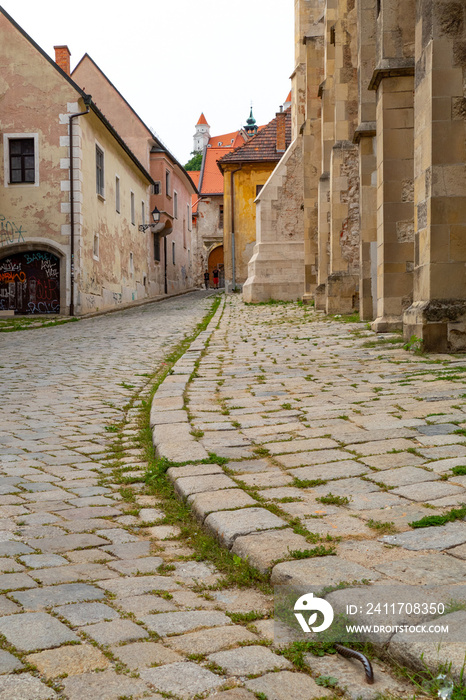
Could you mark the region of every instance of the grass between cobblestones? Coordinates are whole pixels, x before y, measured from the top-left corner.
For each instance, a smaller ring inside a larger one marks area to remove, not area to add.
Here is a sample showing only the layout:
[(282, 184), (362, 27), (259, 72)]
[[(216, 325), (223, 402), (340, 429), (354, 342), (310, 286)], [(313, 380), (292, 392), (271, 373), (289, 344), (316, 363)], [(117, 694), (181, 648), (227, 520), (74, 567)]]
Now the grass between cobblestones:
[[(173, 463), (164, 458), (160, 459), (155, 456), (150, 425), (150, 410), (153, 397), (162, 382), (195, 339), (208, 325), (220, 305), (221, 297), (217, 296), (210, 311), (194, 331), (175, 347), (165, 359), (163, 365), (150, 379), (153, 384), (148, 398), (141, 402), (139, 421), (140, 433), (132, 445), (144, 451), (144, 458), (147, 463), (146, 484), (146, 492), (156, 496), (166, 516), (156, 523), (176, 526), (181, 530), (178, 539), (188, 544), (195, 552), (194, 558), (198, 561), (206, 561), (212, 563), (224, 577), (211, 588), (225, 588), (236, 586), (240, 588), (255, 587), (269, 595), (272, 591), (267, 576), (250, 566), (246, 561), (224, 549), (211, 535), (204, 531), (194, 517), (189, 505), (176, 497), (171, 483), (166, 473), (170, 467), (183, 466), (194, 462)], [(115, 471), (115, 478), (118, 483), (127, 484), (140, 479), (124, 478), (125, 466), (118, 460), (123, 456), (122, 435), (125, 423), (121, 423), (116, 434), (110, 458)], [(124, 500), (130, 504), (135, 500), (135, 494), (131, 489), (123, 487), (120, 492)], [(211, 453), (209, 458), (199, 463), (224, 464), (227, 460)], [(134, 508), (129, 514), (137, 514), (140, 508)], [(127, 408), (129, 409), (137, 398), (136, 395)]]
[[(176, 497), (172, 484), (167, 475), (168, 468), (191, 464), (215, 464), (224, 465), (229, 461), (210, 452), (208, 459), (192, 462), (175, 463), (155, 456), (150, 425), (150, 410), (153, 396), (160, 385), (200, 332), (206, 329), (222, 299), (217, 296), (210, 311), (196, 329), (173, 349), (156, 372), (148, 376), (148, 384), (152, 384), (150, 395), (140, 402), (139, 433), (130, 446), (142, 450), (148, 466), (145, 478), (146, 488), (138, 493), (148, 493), (156, 496), (166, 517), (154, 523), (143, 523), (143, 525), (164, 524), (178, 526), (180, 533), (177, 539), (187, 544), (196, 553), (186, 558), (212, 563), (224, 577), (214, 585), (197, 587), (199, 591), (232, 587), (257, 589), (268, 594), (273, 592), (268, 576), (251, 567), (248, 562), (224, 549), (195, 519), (188, 504)], [(125, 471), (132, 470), (122, 460), (128, 445), (123, 445), (123, 433), (125, 426), (125, 421), (107, 429), (115, 434), (115, 441), (110, 453), (111, 464), (114, 468), (116, 482), (122, 484), (121, 495), (127, 503), (135, 502), (135, 493), (128, 487), (131, 483), (140, 482), (141, 478), (125, 477)], [(287, 658), (302, 672), (311, 673), (304, 657), (308, 654), (318, 656), (337, 653), (332, 642), (302, 640), (274, 652)], [(426, 669), (426, 673), (415, 673), (403, 667), (396, 667), (396, 674), (414, 684), (420, 691), (423, 697), (439, 697), (439, 681)], [(268, 616), (253, 611), (247, 614), (227, 613), (234, 623), (251, 625), (254, 621)], [(335, 552), (320, 545), (309, 550), (289, 552), (295, 558), (326, 556)], [(295, 520), (285, 517), (291, 527), (313, 544), (332, 537), (322, 538), (311, 533)], [(466, 689), (462, 682), (454, 686), (450, 700), (466, 700)], [(445, 518), (444, 522), (453, 521), (466, 515), (466, 506), (438, 517)], [(392, 530), (394, 524), (371, 521), (370, 526), (381, 534)], [(357, 648), (371, 658), (375, 655), (370, 644), (352, 644), (352, 648)], [(134, 408), (138, 401), (139, 391), (124, 408), (128, 411)], [(400, 700), (389, 694), (380, 694), (376, 700)], [(430, 518), (425, 518), (418, 523), (410, 523), (414, 527), (425, 527), (436, 522), (423, 524)], [(277, 506), (261, 504), (283, 517), (281, 510)], [(261, 499), (253, 488), (244, 488), (260, 503)], [(332, 687), (335, 698), (343, 695), (341, 691)], [(321, 500), (339, 498), (330, 493)], [(191, 378), (195, 376), (200, 359), (196, 364)], [(256, 697), (261, 700), (266, 696), (256, 692)], [(129, 513), (137, 514), (141, 508), (137, 507)], [(449, 673), (446, 667), (438, 671)], [(245, 487), (236, 476), (239, 486)], [(268, 453), (267, 447), (258, 449)], [(226, 467), (225, 472), (235, 478)], [(415, 700), (420, 695), (413, 695), (411, 700)], [(189, 412), (188, 401), (184, 407)], [(343, 588), (342, 584), (331, 589)], [(269, 645), (270, 641), (264, 640), (264, 644)], [(222, 409), (230, 412), (226, 405)]]
[(50, 320), (50, 317), (42, 317), (32, 316), (34, 317), (0, 319), (0, 332), (12, 332), (30, 330), (37, 328), (49, 327), (66, 324), (72, 322), (78, 322), (80, 319), (76, 317), (63, 318)]

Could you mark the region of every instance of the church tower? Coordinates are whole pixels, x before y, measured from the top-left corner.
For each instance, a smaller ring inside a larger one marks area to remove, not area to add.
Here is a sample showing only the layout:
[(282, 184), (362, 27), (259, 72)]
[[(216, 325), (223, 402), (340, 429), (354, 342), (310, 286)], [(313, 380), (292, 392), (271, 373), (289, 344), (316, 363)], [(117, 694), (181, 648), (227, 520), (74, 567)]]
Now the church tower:
[(247, 123), (244, 127), (245, 132), (249, 135), (247, 136), (252, 136), (256, 135), (258, 131), (258, 127), (255, 119), (253, 115), (253, 111), (252, 106), (251, 106), (249, 119), (248, 117), (247, 122)]
[(196, 132), (194, 136), (194, 141), (193, 152), (202, 152), (207, 145), (210, 139), (210, 126), (207, 122), (205, 117), (203, 113), (202, 113), (196, 126)]

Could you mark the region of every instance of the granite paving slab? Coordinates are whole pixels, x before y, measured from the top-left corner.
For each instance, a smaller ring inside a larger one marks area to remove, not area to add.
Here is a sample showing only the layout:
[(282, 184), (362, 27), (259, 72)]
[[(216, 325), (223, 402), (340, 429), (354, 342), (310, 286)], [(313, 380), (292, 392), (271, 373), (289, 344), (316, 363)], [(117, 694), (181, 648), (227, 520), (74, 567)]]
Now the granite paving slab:
[(392, 657), (410, 667), (420, 670), (427, 667), (431, 672), (435, 673), (440, 665), (444, 664), (448, 666), (449, 676), (459, 682), (462, 677), (462, 670), (464, 666), (464, 632), (466, 621), (466, 611), (460, 610), (443, 616), (431, 622), (431, 626), (441, 625), (448, 628), (448, 633), (439, 634), (422, 632), (417, 630), (413, 632), (397, 632), (390, 641), (389, 652)]
[(213, 474), (206, 476), (200, 476), (182, 477), (177, 479), (174, 484), (176, 492), (182, 497), (186, 499), (189, 495), (205, 492), (217, 491), (223, 489), (235, 488), (236, 484), (232, 479), (224, 474)]
[(414, 558), (408, 557), (383, 564), (375, 564), (374, 568), (383, 575), (407, 584), (416, 585), (434, 586), (459, 583), (463, 583), (466, 578), (466, 562), (441, 553), (432, 553)]
[(79, 626), (117, 619), (119, 616), (115, 610), (107, 605), (95, 601), (90, 603), (83, 603), (71, 604), (63, 606), (58, 606), (54, 608), (54, 612), (65, 619), (73, 626)]
[(221, 543), (230, 548), (237, 537), (241, 535), (245, 535), (256, 531), (277, 528), (286, 525), (285, 521), (277, 516), (262, 508), (246, 508), (241, 510), (229, 511), (223, 511), (216, 513), (211, 513), (205, 520), (205, 526), (219, 539)]
[(17, 657), (5, 650), (0, 649), (0, 674), (7, 674), (24, 668), (23, 664)]
[(221, 612), (199, 611), (190, 611), (188, 612), (174, 612), (143, 616), (141, 619), (148, 629), (156, 633), (162, 637), (169, 635), (180, 634), (184, 632), (191, 631), (203, 627), (215, 627), (231, 624), (231, 619)]
[(333, 462), (320, 465), (318, 464), (307, 467), (302, 467), (289, 470), (289, 474), (302, 480), (306, 479), (311, 480), (319, 479), (330, 480), (350, 477), (354, 477), (369, 473), (370, 469), (361, 463), (354, 460), (344, 460), (339, 462)]
[(157, 666), (179, 662), (183, 660), (182, 656), (174, 651), (156, 642), (137, 642), (110, 647), (110, 651), (127, 666), (132, 670), (137, 671), (142, 667), (146, 667)]
[(145, 557), (149, 555), (151, 550), (151, 545), (150, 541), (142, 541), (110, 545), (102, 547), (103, 551), (111, 554), (120, 559), (135, 559), (141, 557)]
[(133, 559), (124, 559), (110, 562), (107, 566), (122, 574), (133, 575), (142, 574), (156, 574), (158, 567), (165, 561), (159, 557), (146, 556), (148, 557), (144, 557)]
[(236, 649), (216, 652), (207, 657), (209, 661), (221, 667), (228, 675), (239, 676), (255, 675), (279, 669), (287, 669), (292, 668), (292, 664), (282, 656), (275, 655), (270, 649), (263, 646), (255, 646), (253, 645)]
[(202, 520), (211, 512), (241, 508), (247, 506), (252, 506), (258, 504), (255, 500), (241, 489), (237, 488), (232, 488), (224, 492), (220, 491), (199, 493), (188, 497), (188, 501), (197, 517)]
[(379, 571), (375, 571), (350, 561), (346, 561), (336, 557), (328, 556), (315, 559), (306, 559), (295, 561), (279, 563), (272, 570), (271, 582), (275, 585), (290, 585), (306, 589), (315, 593), (319, 592), (325, 587), (338, 585), (343, 582), (372, 581), (382, 578)]
[(78, 637), (63, 624), (49, 614), (38, 612), (36, 613), (26, 613), (5, 617), (0, 619), (0, 633), (6, 637), (7, 641), (19, 650), (28, 652), (51, 648), (58, 647), (67, 642), (76, 642), (80, 641)]
[(25, 609), (34, 611), (43, 608), (77, 602), (97, 600), (104, 598), (105, 594), (100, 590), (94, 586), (82, 583), (71, 583), (67, 584), (44, 587), (26, 591), (15, 591), (10, 593), (11, 597), (22, 605)]
[(302, 673), (293, 673), (287, 670), (276, 673), (270, 673), (255, 679), (247, 680), (245, 684), (256, 696), (260, 693), (269, 700), (288, 700), (291, 698), (298, 698), (301, 700), (311, 700), (332, 697), (333, 693), (325, 688), (316, 684), (314, 680), (307, 675)]
[(306, 665), (312, 670), (314, 677), (326, 677), (330, 676), (338, 680), (337, 687), (345, 692), (345, 698), (352, 700), (377, 700), (381, 697), (404, 698), (406, 689), (401, 681), (393, 677), (379, 664), (372, 660), (372, 664), (374, 675), (374, 684), (368, 685), (365, 681), (363, 668), (358, 660), (346, 659), (338, 655), (332, 659), (328, 656), (320, 658), (308, 654), (304, 657)]
[(53, 689), (48, 687), (37, 678), (29, 674), (22, 674), (20, 675), (2, 676), (0, 679), (0, 700), (51, 700), (59, 697)]
[(0, 574), (0, 590), (7, 591), (22, 589), (29, 589), (37, 587), (37, 583), (26, 573), (12, 573), (10, 574)]
[(92, 534), (72, 534), (52, 537), (46, 537), (38, 539), (31, 539), (27, 541), (29, 545), (44, 552), (59, 553), (63, 553), (75, 549), (87, 547), (94, 547), (108, 544), (107, 540)]
[(227, 648), (236, 646), (240, 643), (253, 642), (258, 640), (258, 636), (240, 625), (229, 625), (227, 626), (204, 629), (197, 632), (190, 632), (167, 638), (164, 643), (169, 647), (187, 655), (196, 653), (199, 654), (207, 654), (222, 650)]
[(69, 646), (63, 646), (57, 649), (46, 650), (37, 653), (29, 654), (26, 658), (27, 661), (37, 667), (40, 673), (48, 679), (56, 678), (65, 674), (68, 676), (73, 676), (88, 672), (107, 669), (110, 665), (109, 661), (100, 650), (89, 644), (83, 643), (84, 644)]
[(462, 496), (466, 501), (466, 489), (456, 485), (442, 481), (431, 482), (425, 481), (425, 482), (408, 485), (393, 489), (392, 493), (414, 501), (420, 502), (433, 501), (448, 496)]
[(141, 626), (127, 619), (118, 619), (108, 622), (101, 622), (94, 624), (88, 624), (85, 628), (85, 632), (100, 645), (108, 645), (129, 642), (149, 637), (148, 632)]
[(462, 545), (466, 543), (466, 523), (462, 522), (449, 522), (444, 525), (418, 529), (400, 534), (384, 536), (381, 540), (387, 544), (400, 546), (409, 550), (447, 550), (458, 545)]
[(74, 675), (64, 679), (63, 684), (66, 697), (70, 700), (83, 700), (83, 698), (92, 698), (92, 700), (118, 700), (123, 697), (142, 698), (149, 690), (148, 685), (141, 680), (136, 678), (131, 678), (122, 674), (116, 674), (114, 670), (109, 669), (99, 673), (83, 673), (79, 675)]
[(126, 577), (96, 582), (96, 585), (120, 597), (124, 597), (144, 594), (149, 593), (154, 590), (162, 590), (166, 591), (177, 590), (180, 586), (172, 578), (165, 576), (149, 576), (131, 577)]
[(218, 676), (206, 669), (191, 662), (177, 662), (179, 663), (169, 664), (156, 668), (142, 669), (140, 673), (141, 678), (162, 693), (170, 693), (184, 700), (188, 700), (196, 695), (217, 689), (224, 683), (225, 679)]
[(247, 559), (252, 566), (264, 573), (268, 571), (275, 562), (282, 559), (292, 559), (291, 551), (302, 551), (310, 548), (309, 544), (303, 536), (294, 532), (291, 528), (284, 528), (286, 529), (266, 531), (260, 533), (237, 537), (234, 542), (231, 551), (243, 559)]

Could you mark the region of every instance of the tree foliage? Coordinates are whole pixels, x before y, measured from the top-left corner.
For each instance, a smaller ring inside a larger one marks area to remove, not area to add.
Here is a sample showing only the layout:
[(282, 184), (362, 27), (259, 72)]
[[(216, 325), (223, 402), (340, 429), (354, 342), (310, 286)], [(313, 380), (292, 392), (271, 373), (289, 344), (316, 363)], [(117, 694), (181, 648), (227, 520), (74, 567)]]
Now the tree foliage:
[(199, 151), (193, 151), (192, 154), (193, 157), (188, 161), (184, 167), (188, 171), (200, 171), (201, 169), (203, 153)]

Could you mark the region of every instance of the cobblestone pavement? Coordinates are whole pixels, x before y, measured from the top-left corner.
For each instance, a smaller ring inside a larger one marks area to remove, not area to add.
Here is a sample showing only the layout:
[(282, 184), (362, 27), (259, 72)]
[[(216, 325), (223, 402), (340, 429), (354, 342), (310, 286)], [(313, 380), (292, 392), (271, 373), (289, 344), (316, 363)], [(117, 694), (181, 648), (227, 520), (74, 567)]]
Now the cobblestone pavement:
[[(369, 638), (387, 649), (395, 660), (419, 668), (425, 662), (434, 670), (439, 661), (452, 662), (452, 672), (458, 676), (463, 665), (466, 648), (466, 526), (461, 508), (466, 501), (466, 429), (465, 358), (456, 356), (419, 356), (405, 350), (400, 335), (377, 337), (361, 323), (346, 324), (297, 305), (245, 305), (231, 296), (218, 327), (212, 321), (210, 343), (189, 383), (182, 372), (192, 372), (194, 358), (184, 357), (177, 365), (180, 377), (170, 377), (157, 393), (152, 408), (153, 437), (159, 454), (175, 461), (200, 460), (210, 452), (224, 458), (225, 464), (174, 467), (168, 471), (177, 493), (188, 500), (200, 521), (230, 550), (263, 572), (270, 572), (272, 583), (317, 593), (343, 585), (347, 587), (325, 594), (335, 611), (344, 613), (349, 602), (358, 608), (352, 620), (356, 624), (384, 623), (391, 628)], [(425, 623), (450, 625), (439, 648), (439, 636), (396, 631), (392, 627)], [(176, 381), (187, 387), (188, 411), (169, 410), (163, 391), (172, 391)], [(413, 528), (410, 523), (432, 515), (448, 514), (454, 508), (460, 517), (456, 521), (431, 527)], [(367, 616), (368, 602), (388, 604), (390, 613), (376, 619)], [(308, 661), (315, 673), (330, 671), (328, 659)], [(186, 443), (170, 438), (184, 432)], [(375, 697), (367, 689), (361, 697)], [(444, 604), (447, 614), (438, 620)]]
[[(161, 501), (144, 491), (145, 461), (133, 442), (138, 433), (139, 402), (149, 395), (149, 378), (172, 347), (201, 320), (211, 303), (201, 293), (82, 322), (1, 336), (3, 413), (0, 429), (0, 700), (187, 698), (207, 696), (230, 700), (334, 697), (334, 692), (314, 682), (319, 677), (335, 676), (348, 698), (413, 697), (413, 691), (377, 663), (375, 686), (364, 685), (360, 667), (340, 657), (305, 657), (311, 673), (297, 670), (273, 642), (272, 597), (256, 590), (210, 589), (221, 576), (212, 565), (193, 559), (194, 550), (177, 539), (177, 528), (162, 523)], [(294, 305), (246, 307), (233, 296), (183, 356), (155, 394), (151, 415), (157, 452), (177, 462), (199, 462), (212, 452), (226, 460), (169, 469), (178, 496), (188, 498), (196, 515), (228, 548), (280, 582), (302, 580), (310, 591), (319, 591), (328, 584), (367, 579), (376, 587), (396, 583), (405, 597), (409, 585), (431, 600), (434, 595), (459, 598), (464, 580), (463, 520), (447, 524), (444, 529), (412, 530), (407, 522), (462, 502), (463, 478), (450, 470), (464, 462), (463, 435), (453, 432), (464, 426), (461, 359), (440, 358), (443, 364), (431, 364), (392, 347), (364, 348), (365, 338), (348, 332), (365, 327), (324, 321), (312, 312)], [(113, 477), (108, 458), (115, 427), (125, 417), (121, 461), (133, 481), (133, 502), (128, 505)], [(401, 636), (389, 644), (401, 657), (425, 651), (423, 639), (408, 643)], [(294, 560), (290, 552), (321, 546), (335, 547), (338, 555)], [(385, 535), (369, 523), (393, 521), (394, 534)], [(232, 614), (252, 612), (260, 618), (250, 626)], [(464, 610), (450, 613), (451, 625), (464, 626)], [(330, 492), (344, 500), (330, 506), (317, 500)], [(464, 639), (448, 650), (456, 667)], [(329, 594), (336, 609), (340, 591)]]

